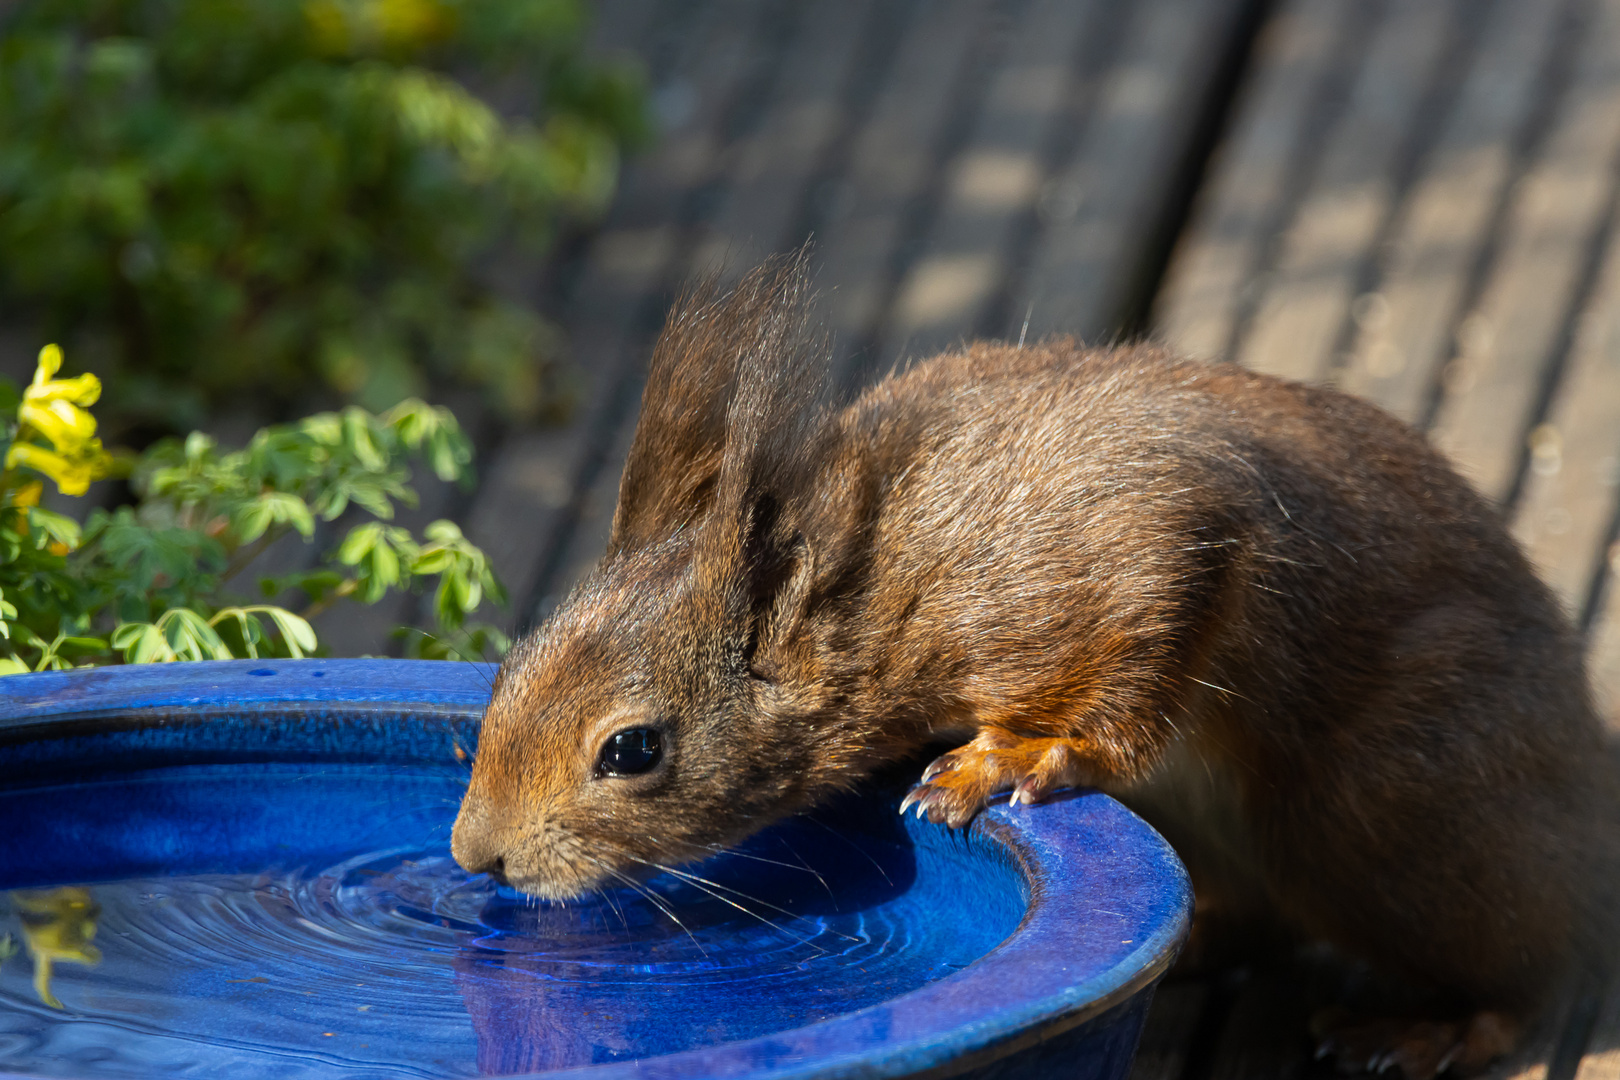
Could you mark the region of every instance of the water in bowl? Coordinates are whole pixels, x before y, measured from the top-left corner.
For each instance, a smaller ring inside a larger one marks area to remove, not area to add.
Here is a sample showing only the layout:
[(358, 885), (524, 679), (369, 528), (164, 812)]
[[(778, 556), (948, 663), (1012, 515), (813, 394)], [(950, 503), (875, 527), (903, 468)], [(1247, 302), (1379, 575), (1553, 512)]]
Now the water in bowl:
[(565, 905), (539, 903), (461, 871), (448, 854), (448, 833), (466, 778), (454, 767), (255, 763), (142, 770), (0, 792), (0, 949), (9, 937), (13, 954), (0, 962), (0, 1070), (82, 1078), (179, 1074), (294, 1077), (312, 1075), (448, 1077), (535, 1071), (657, 1055), (788, 1029), (883, 1002), (969, 965), (1013, 932), (1027, 905), (1018, 872), (941, 829), (903, 825), (885, 803), (854, 804), (783, 824), (738, 851), (691, 869)]

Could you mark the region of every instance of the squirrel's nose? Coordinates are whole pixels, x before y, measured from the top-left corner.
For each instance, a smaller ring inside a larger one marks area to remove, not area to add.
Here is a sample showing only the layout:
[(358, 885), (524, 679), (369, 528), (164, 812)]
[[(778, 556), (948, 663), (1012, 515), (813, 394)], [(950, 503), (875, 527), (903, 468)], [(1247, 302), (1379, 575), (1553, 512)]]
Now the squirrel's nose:
[(499, 829), (490, 828), (483, 814), (469, 814), (465, 805), (453, 828), (451, 842), (452, 854), (460, 866), (470, 874), (487, 873), (502, 885), (507, 884), (505, 869), (503, 838)]
[(487, 873), (500, 884), (507, 885), (504, 856), (492, 848), (478, 844), (464, 842), (461, 837), (456, 837), (452, 843), (452, 853), (458, 863), (470, 874)]

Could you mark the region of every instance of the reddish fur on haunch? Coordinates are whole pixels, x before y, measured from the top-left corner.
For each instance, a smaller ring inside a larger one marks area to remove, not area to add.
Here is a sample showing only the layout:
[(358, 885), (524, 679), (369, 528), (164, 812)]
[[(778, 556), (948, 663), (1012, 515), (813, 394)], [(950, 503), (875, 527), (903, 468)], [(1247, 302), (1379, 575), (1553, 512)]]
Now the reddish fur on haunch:
[[(468, 870), (494, 869), (526, 892), (559, 898), (707, 855), (944, 736), (964, 744), (932, 765), (910, 800), (933, 820), (961, 826), (998, 790), (1033, 803), (1057, 786), (1090, 783), (1127, 800), (1166, 833), (1190, 867), (1202, 909), (1267, 913), (1298, 933), (1507, 1017), (1526, 1018), (1575, 956), (1598, 947), (1610, 865), (1606, 760), (1573, 632), (1490, 508), (1418, 434), (1361, 400), (1228, 367), (1184, 361), (1150, 345), (1098, 349), (1057, 338), (1026, 349), (984, 342), (913, 365), (838, 410), (819, 404), (824, 348), (808, 331), (804, 255), (759, 268), (726, 296), (704, 289), (677, 307), (656, 350), (606, 558), (544, 626), (512, 650), (496, 683), (453, 849)], [(603, 740), (635, 726), (661, 732), (664, 758), (644, 776), (598, 776)], [(1455, 1026), (1420, 1072), (1496, 1051), (1514, 1020)]]

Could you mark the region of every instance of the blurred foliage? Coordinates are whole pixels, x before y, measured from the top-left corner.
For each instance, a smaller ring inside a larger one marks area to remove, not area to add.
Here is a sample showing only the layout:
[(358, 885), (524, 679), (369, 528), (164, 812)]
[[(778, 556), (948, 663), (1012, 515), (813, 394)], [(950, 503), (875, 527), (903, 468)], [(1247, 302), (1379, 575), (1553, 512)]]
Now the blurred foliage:
[[(642, 92), (633, 71), (584, 58), (585, 0), (21, 0), (0, 25), (0, 295), (43, 311), (49, 336), (70, 340), (89, 366), (107, 373), (116, 427), (139, 423), (182, 432), (232, 397), (287, 407), (321, 384), (374, 411), (424, 391), (429, 374), (481, 385), (507, 413), (530, 414), (546, 404), (548, 329), (530, 310), (499, 299), (473, 272), (476, 257), (507, 236), (541, 246), (560, 218), (599, 211), (615, 186), (619, 149), (644, 131)], [(503, 116), (451, 75), (471, 72), (505, 98), (522, 94), (534, 119)]]
[[(101, 448), (90, 412), (101, 390), (94, 375), (59, 380), (60, 349), (43, 349), (34, 382), (21, 392), (0, 380), (0, 414), (14, 418), (0, 428), (4, 467), (0, 480), (0, 674), (102, 663), (305, 656), (321, 649), (309, 617), (343, 599), (373, 604), (394, 590), (431, 586), (438, 634), (412, 631), (415, 656), (474, 656), (504, 651), (507, 642), (495, 629), (466, 621), (487, 598), (504, 603), (504, 594), (484, 554), (449, 521), (434, 521), (418, 537), (390, 523), (397, 505), (415, 505), (408, 460), (422, 458), (443, 481), (470, 481), (471, 446), (449, 412), (410, 398), (379, 415), (355, 407), (263, 429), (241, 450), (223, 451), (203, 433), (157, 443), (139, 456), (116, 457)], [(269, 548), (291, 533), (313, 542), (319, 521), (333, 522), (353, 506), (371, 519), (351, 527), (314, 567), (257, 579), (257, 598), (234, 594)], [(38, 506), (46, 478), (68, 495), (82, 494), (91, 478), (126, 475), (138, 499), (134, 505), (92, 510), (83, 522)], [(303, 598), (298, 611), (269, 602), (290, 592)]]

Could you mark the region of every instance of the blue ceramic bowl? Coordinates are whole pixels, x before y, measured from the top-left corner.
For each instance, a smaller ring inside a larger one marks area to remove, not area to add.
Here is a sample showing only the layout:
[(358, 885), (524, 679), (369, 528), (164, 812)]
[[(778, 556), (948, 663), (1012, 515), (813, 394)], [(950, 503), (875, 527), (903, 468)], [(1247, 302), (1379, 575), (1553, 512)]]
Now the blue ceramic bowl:
[(594, 1077), (1124, 1076), (1154, 987), (1188, 928), (1191, 894), (1177, 858), (1152, 830), (1108, 797), (1085, 792), (1035, 808), (992, 807), (960, 834), (895, 815), (893, 795), (868, 795), (777, 826), (734, 853), (571, 905), (543, 905), (458, 870), (447, 845), (493, 669), (461, 663), (354, 660), (188, 664), (0, 678), (0, 956), (0, 1062), (0, 1071), (41, 1076), (436, 1077), (585, 1071)]

